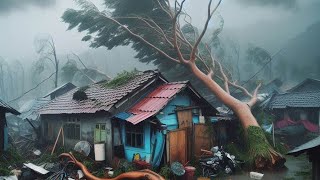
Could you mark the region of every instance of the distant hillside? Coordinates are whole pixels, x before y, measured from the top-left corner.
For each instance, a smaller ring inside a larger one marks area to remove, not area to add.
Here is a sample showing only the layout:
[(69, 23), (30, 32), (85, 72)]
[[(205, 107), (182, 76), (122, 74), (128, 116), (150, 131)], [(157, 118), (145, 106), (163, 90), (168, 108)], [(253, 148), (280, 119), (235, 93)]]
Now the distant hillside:
[(276, 56), (273, 62), (273, 68), (275, 71), (275, 76), (279, 76), (281, 79), (293, 82), (296, 81), (301, 81), (308, 77), (313, 78), (320, 79), (320, 21), (306, 28), (306, 31), (300, 34), (293, 39), (289, 41), (280, 54)]

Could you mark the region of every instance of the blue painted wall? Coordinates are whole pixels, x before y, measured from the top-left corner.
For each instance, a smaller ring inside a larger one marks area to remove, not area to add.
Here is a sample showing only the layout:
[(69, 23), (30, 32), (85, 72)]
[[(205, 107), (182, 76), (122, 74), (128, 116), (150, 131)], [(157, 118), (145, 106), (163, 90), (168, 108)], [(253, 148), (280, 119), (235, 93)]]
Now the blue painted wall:
[(144, 124), (144, 147), (142, 148), (131, 147), (126, 145), (126, 143), (125, 122), (122, 122), (121, 124), (122, 142), (124, 143), (125, 155), (125, 156), (128, 161), (132, 161), (133, 157), (134, 154), (139, 153), (142, 159), (145, 159), (150, 158), (151, 154), (151, 128), (150, 123), (142, 122), (140, 122)]
[[(162, 123), (167, 125), (167, 129), (169, 130), (173, 130), (178, 128), (178, 122), (175, 110), (176, 106), (190, 106), (192, 105), (192, 101), (189, 96), (185, 95), (178, 95), (170, 102), (169, 102), (167, 106), (159, 113), (156, 116), (161, 122)], [(193, 123), (199, 123), (199, 116), (197, 115), (193, 115)]]
[[(125, 151), (125, 155), (127, 160), (131, 161), (135, 153), (139, 153), (143, 159), (147, 159), (151, 157), (151, 161), (153, 166), (159, 166), (164, 152), (165, 152), (165, 137), (166, 131), (161, 131), (151, 132), (151, 127), (149, 122), (144, 122), (144, 148), (138, 148), (130, 147), (125, 145), (126, 136), (125, 129), (125, 122), (121, 122), (122, 142), (124, 142)], [(175, 113), (176, 106), (188, 106), (192, 105), (190, 97), (186, 95), (181, 94), (178, 95), (172, 100), (168, 103), (166, 107), (159, 113), (155, 116), (164, 124), (167, 125), (167, 130), (174, 130), (178, 128), (178, 122), (176, 112)], [(198, 115), (193, 115), (193, 123), (198, 123), (199, 119)], [(151, 155), (154, 150), (154, 154), (152, 158)], [(155, 150), (152, 149), (155, 148)]]

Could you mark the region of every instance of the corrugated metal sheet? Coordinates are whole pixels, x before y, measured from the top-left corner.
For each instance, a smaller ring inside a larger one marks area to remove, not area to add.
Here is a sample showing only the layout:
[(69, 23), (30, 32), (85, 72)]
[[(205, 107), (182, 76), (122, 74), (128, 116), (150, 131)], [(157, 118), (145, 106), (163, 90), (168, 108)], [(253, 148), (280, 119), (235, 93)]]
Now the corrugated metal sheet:
[(139, 74), (129, 82), (123, 85), (113, 89), (107, 88), (101, 83), (97, 83), (89, 86), (85, 91), (89, 99), (81, 101), (73, 100), (73, 94), (80, 89), (76, 88), (61, 96), (53, 100), (43, 108), (40, 110), (40, 114), (67, 114), (90, 113), (94, 113), (98, 111), (109, 111), (112, 106), (120, 100), (125, 97), (130, 93), (134, 91), (147, 82), (153, 80), (158, 75), (158, 71), (146, 71)]
[(54, 93), (55, 93), (60, 90), (67, 89), (67, 91), (73, 89), (77, 87), (73, 84), (69, 82), (67, 83), (66, 83), (54, 89), (44, 96), (44, 98), (48, 97), (49, 96)]
[(16, 110), (4, 102), (0, 99), (0, 108), (4, 108), (6, 111), (16, 115), (17, 115), (21, 114)]
[(39, 110), (48, 103), (49, 103), (49, 99), (45, 98), (38, 98), (40, 99), (35, 99), (28, 102), (23, 105), (20, 109), (21, 115), (18, 116), (22, 119), (36, 120), (38, 118), (39, 114)]
[(297, 147), (291, 151), (287, 153), (290, 155), (295, 154), (299, 154), (304, 152), (308, 150), (309, 149), (319, 146), (320, 146), (320, 136), (316, 138), (312, 140), (311, 140), (308, 142), (298, 147)]
[(142, 121), (154, 115), (164, 108), (174, 96), (187, 86), (187, 80), (182, 82), (168, 83), (160, 86), (157, 88), (138, 103), (129, 110), (130, 113), (134, 114), (134, 115), (128, 118), (127, 121), (132, 123), (133, 124), (137, 124)]

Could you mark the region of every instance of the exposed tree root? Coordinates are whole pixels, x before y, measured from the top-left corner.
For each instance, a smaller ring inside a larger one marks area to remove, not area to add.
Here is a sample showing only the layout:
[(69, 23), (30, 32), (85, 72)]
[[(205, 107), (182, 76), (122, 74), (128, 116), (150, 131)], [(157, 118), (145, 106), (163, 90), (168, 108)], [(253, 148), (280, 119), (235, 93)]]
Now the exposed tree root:
[(274, 150), (269, 143), (266, 138), (263, 131), (260, 127), (253, 126), (249, 126), (247, 129), (248, 143), (249, 157), (252, 167), (258, 169), (275, 168), (282, 167), (286, 161), (286, 159), (279, 153)]
[(165, 180), (163, 177), (156, 173), (150, 170), (146, 169), (145, 170), (128, 172), (122, 174), (114, 178), (101, 178), (97, 177), (90, 173), (90, 171), (80, 162), (76, 159), (72, 153), (63, 153), (58, 157), (63, 158), (68, 158), (72, 161), (69, 161), (73, 163), (77, 166), (83, 171), (85, 177), (90, 180), (117, 180), (136, 179), (157, 180)]

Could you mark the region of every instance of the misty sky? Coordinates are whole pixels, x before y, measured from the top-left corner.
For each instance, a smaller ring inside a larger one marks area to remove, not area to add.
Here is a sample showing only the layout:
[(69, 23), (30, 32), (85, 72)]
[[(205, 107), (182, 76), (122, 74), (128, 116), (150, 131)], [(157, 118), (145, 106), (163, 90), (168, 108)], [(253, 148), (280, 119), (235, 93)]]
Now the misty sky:
[[(219, 8), (219, 12), (224, 19), (225, 25), (224, 34), (236, 39), (242, 44), (254, 43), (267, 49), (273, 52), (280, 48), (290, 39), (299, 33), (304, 31), (308, 26), (320, 20), (320, 0), (271, 0), (267, 1), (261, 0), (224, 0)], [(88, 43), (81, 41), (82, 35), (75, 30), (66, 31), (68, 25), (62, 22), (61, 17), (64, 11), (68, 8), (78, 8), (72, 0), (0, 0), (0, 55), (7, 60), (23, 59), (35, 57), (34, 38), (40, 34), (51, 34), (55, 41), (57, 50), (61, 54), (65, 54), (74, 52), (79, 54), (88, 50)], [(187, 0), (186, 9), (193, 18), (193, 23), (198, 26), (201, 26), (205, 20), (205, 16), (207, 0)], [(97, 5), (101, 5), (102, 1), (94, 0)]]

